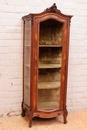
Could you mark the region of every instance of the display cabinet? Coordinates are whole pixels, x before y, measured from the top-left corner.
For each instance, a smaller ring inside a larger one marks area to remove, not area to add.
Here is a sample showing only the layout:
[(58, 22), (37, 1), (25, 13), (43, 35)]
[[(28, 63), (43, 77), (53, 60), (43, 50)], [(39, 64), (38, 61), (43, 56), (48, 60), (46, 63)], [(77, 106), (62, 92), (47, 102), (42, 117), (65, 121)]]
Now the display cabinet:
[(49, 8), (48, 8), (41, 13), (37, 14), (30, 14), (26, 16), (22, 17), (23, 21), (23, 92), (22, 111), (22, 115), (23, 117), (27, 115), (28, 115), (29, 119), (29, 125), (31, 128), (32, 124), (32, 120), (35, 116), (43, 118), (52, 118), (58, 116), (58, 114), (62, 114), (64, 119), (64, 123), (68, 122), (67, 121), (66, 119), (67, 115), (66, 103), (67, 85), (68, 62), (69, 41), (70, 21), (70, 20), (72, 16), (70, 15), (65, 15), (60, 12), (61, 11), (57, 9), (57, 7), (55, 3)]

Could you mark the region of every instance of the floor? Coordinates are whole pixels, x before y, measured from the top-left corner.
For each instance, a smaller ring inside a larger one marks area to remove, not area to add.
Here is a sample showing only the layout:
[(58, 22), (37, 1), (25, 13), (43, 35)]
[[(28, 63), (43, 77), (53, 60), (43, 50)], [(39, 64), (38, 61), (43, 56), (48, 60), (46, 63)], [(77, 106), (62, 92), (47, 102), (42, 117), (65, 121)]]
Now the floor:
[(61, 115), (56, 118), (50, 119), (45, 119), (35, 118), (33, 121), (33, 125), (30, 129), (28, 126), (28, 123), (26, 118), (22, 118), (21, 116), (5, 117), (0, 117), (0, 130), (30, 130), (28, 129), (37, 130), (87, 130), (87, 110), (83, 110), (85, 111), (69, 112), (68, 115), (68, 122), (67, 124), (63, 124), (63, 119)]

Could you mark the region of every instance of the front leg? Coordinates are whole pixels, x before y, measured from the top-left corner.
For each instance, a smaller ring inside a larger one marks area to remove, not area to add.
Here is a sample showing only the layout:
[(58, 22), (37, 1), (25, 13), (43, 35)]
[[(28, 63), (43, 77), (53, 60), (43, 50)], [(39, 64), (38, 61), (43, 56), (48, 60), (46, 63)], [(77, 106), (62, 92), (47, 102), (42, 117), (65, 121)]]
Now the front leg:
[(63, 117), (64, 119), (64, 124), (68, 123), (67, 122), (67, 118), (68, 112), (66, 108), (64, 111)]
[(29, 114), (28, 118), (29, 116), (29, 127), (32, 127), (32, 123), (33, 115), (31, 110), (30, 110)]

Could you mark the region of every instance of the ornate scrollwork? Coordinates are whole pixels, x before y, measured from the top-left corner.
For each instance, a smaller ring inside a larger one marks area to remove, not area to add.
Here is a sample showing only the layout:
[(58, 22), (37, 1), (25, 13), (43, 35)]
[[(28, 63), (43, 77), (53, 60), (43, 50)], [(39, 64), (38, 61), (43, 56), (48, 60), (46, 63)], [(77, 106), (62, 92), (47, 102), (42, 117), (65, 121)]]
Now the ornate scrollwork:
[(56, 4), (54, 3), (51, 7), (47, 8), (44, 12), (51, 12), (55, 13), (56, 12), (60, 12), (60, 10), (58, 10)]

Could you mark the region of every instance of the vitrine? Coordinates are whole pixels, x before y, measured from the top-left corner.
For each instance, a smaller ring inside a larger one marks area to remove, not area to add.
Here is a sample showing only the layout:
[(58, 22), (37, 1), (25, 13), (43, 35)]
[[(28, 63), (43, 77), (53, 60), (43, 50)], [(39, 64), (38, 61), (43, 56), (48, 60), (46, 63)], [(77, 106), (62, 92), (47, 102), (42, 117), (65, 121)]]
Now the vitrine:
[(23, 22), (23, 93), (22, 110), (22, 114), (23, 118), (27, 114), (29, 118), (29, 127), (33, 126), (32, 125), (32, 120), (35, 116), (43, 118), (52, 118), (58, 116), (58, 114), (62, 114), (64, 119), (64, 123), (68, 122), (67, 121), (66, 119), (67, 115), (66, 103), (67, 85), (68, 64), (69, 39), (70, 25), (70, 23), (71, 15), (65, 15), (60, 12), (61, 11), (57, 9), (57, 7), (55, 3), (53, 5), (45, 10), (41, 13), (37, 14), (30, 14), (23, 17), (22, 16)]

